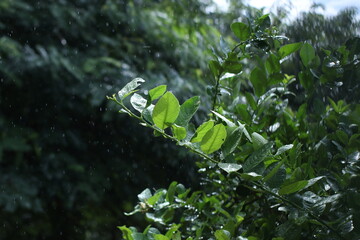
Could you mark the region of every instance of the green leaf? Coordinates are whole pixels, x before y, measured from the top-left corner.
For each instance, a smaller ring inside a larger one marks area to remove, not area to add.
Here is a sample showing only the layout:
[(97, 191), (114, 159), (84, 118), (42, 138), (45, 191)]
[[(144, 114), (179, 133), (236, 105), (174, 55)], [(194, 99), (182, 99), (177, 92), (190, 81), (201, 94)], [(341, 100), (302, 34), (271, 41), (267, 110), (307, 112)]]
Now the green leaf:
[(160, 234), (155, 234), (154, 236), (154, 240), (171, 240), (169, 238), (164, 235)]
[(237, 74), (237, 73), (241, 72), (241, 71), (243, 67), (241, 63), (239, 61), (236, 53), (231, 52), (226, 59), (222, 66), (225, 72)]
[(245, 127), (245, 124), (242, 124), (238, 121), (239, 128), (241, 128), (247, 139), (251, 142), (252, 142), (252, 137), (251, 139), (250, 135)]
[(232, 127), (231, 128), (236, 126), (235, 124), (224, 116), (219, 113), (218, 113), (214, 111), (210, 111), (214, 114), (227, 124), (228, 127)]
[(200, 144), (200, 147), (203, 152), (207, 154), (210, 154), (220, 149), (226, 138), (227, 133), (226, 130), (225, 126), (222, 124), (217, 124), (210, 130), (206, 133), (202, 140)]
[(131, 96), (130, 101), (130, 102), (134, 109), (135, 109), (141, 113), (143, 113), (141, 112), (145, 109), (147, 102), (147, 100), (140, 95), (136, 93), (135, 93)]
[(158, 86), (150, 90), (149, 91), (150, 101), (153, 101), (157, 99), (163, 95), (166, 91), (167, 90), (167, 86), (165, 85), (162, 85)]
[(243, 165), (243, 169), (245, 173), (247, 172), (251, 172), (254, 168), (264, 161), (267, 156), (268, 156), (273, 144), (272, 142), (269, 142), (267, 143), (253, 153), (251, 155), (245, 162)]
[(170, 124), (174, 123), (178, 116), (180, 111), (180, 107), (179, 103), (177, 99), (171, 92), (167, 92), (162, 96), (156, 104), (153, 111), (152, 118), (154, 122), (155, 125), (161, 129), (163, 129), (167, 128)]
[(214, 125), (214, 121), (210, 120), (202, 124), (198, 127), (196, 131), (195, 136), (191, 141), (193, 143), (197, 142), (201, 142), (201, 141), (205, 135)]
[(186, 129), (184, 127), (176, 125), (177, 124), (174, 124), (171, 126), (174, 137), (178, 140), (182, 140), (186, 137), (187, 133)]
[(241, 169), (242, 167), (241, 165), (233, 163), (219, 163), (218, 166), (222, 169), (228, 173), (235, 172)]
[(258, 97), (265, 93), (267, 86), (267, 80), (265, 72), (260, 69), (256, 67), (257, 68), (254, 68), (250, 75), (250, 80), (254, 88), (255, 93)]
[(253, 144), (254, 144), (255, 149), (257, 149), (262, 146), (266, 144), (268, 142), (264, 137), (259, 134), (255, 132), (254, 131), (251, 135)]
[(256, 103), (254, 98), (253, 95), (252, 96), (249, 92), (245, 92), (245, 95), (247, 102), (253, 110), (256, 110), (257, 106), (257, 103)]
[(279, 58), (273, 54), (270, 54), (270, 55), (266, 61), (265, 64), (267, 71), (270, 74), (272, 74), (280, 72), (281, 68)]
[(270, 14), (266, 14), (262, 16), (255, 20), (256, 22), (260, 27), (260, 29), (264, 30), (269, 27), (270, 27), (271, 23), (271, 21), (269, 15)]
[(302, 47), (300, 51), (300, 56), (303, 63), (305, 67), (309, 67), (309, 66), (311, 62), (315, 57), (315, 51), (313, 47), (310, 44), (306, 43), (302, 46)]
[(215, 232), (215, 236), (216, 240), (230, 240), (231, 238), (230, 232), (229, 232), (226, 230), (218, 230)]
[(293, 148), (293, 144), (287, 144), (289, 145), (285, 145), (279, 148), (276, 153), (275, 156), (279, 155), (285, 152), (286, 151), (291, 150), (289, 149)]
[(247, 40), (250, 36), (250, 29), (248, 25), (240, 22), (234, 22), (236, 23), (232, 23), (230, 27), (231, 27), (231, 29), (235, 35), (237, 37), (242, 41), (243, 41)]
[(210, 61), (209, 62), (209, 67), (211, 71), (212, 72), (214, 77), (217, 79), (221, 74), (223, 70), (221, 66), (218, 61), (212, 60)]
[(145, 80), (141, 78), (135, 78), (124, 86), (118, 93), (118, 95), (121, 101), (125, 99), (126, 97), (135, 92), (136, 92), (136, 88), (141, 85), (141, 83), (145, 82)]
[(300, 43), (293, 43), (285, 45), (279, 48), (278, 53), (281, 59), (284, 58), (289, 55), (299, 50), (303, 44), (304, 43), (298, 42)]
[(180, 106), (180, 110), (179, 115), (176, 120), (175, 123), (178, 125), (186, 127), (189, 122), (198, 109), (200, 105), (200, 97), (196, 96), (193, 97), (187, 100)]
[(158, 190), (155, 194), (146, 200), (147, 203), (152, 206), (156, 204), (160, 198), (162, 196), (167, 192), (164, 190)]
[(166, 199), (167, 199), (170, 204), (174, 202), (175, 197), (174, 196), (176, 190), (177, 182), (175, 181), (171, 183), (167, 191)]
[(298, 181), (294, 183), (287, 185), (283, 186), (279, 191), (280, 196), (281, 195), (284, 195), (294, 193), (307, 188), (311, 186), (324, 177), (322, 176), (308, 180), (304, 180)]
[(308, 179), (308, 183), (305, 188), (307, 188), (311, 186), (317, 182), (318, 181), (322, 179), (323, 178), (325, 177), (322, 176), (318, 176), (320, 177), (313, 178), (309, 180)]
[(261, 179), (262, 177), (262, 175), (260, 175), (254, 172), (249, 172), (247, 173), (242, 173), (241, 175), (242, 179), (249, 181), (256, 181)]
[(348, 143), (348, 136), (345, 132), (341, 130), (337, 130), (336, 133), (336, 135), (341, 142), (342, 144), (347, 145)]
[(240, 142), (241, 138), (242, 135), (244, 131), (244, 127), (239, 127), (232, 131), (231, 133), (224, 143), (222, 149), (222, 151), (225, 157), (234, 152)]
[(283, 186), (279, 191), (280, 196), (281, 195), (284, 195), (294, 193), (299, 191), (303, 189), (307, 186), (308, 182), (307, 180), (302, 180), (291, 184)]
[(312, 89), (313, 85), (313, 80), (312, 75), (308, 72), (310, 71), (302, 71), (298, 73), (298, 76), (301, 84), (304, 88), (308, 90), (311, 89)]
[(120, 229), (122, 233), (122, 237), (126, 240), (134, 240), (133, 236), (132, 235), (132, 230), (128, 228), (125, 226), (118, 226), (118, 229)]
[(171, 239), (174, 240), (181, 240), (180, 232), (178, 231), (179, 229), (182, 225), (180, 224), (172, 224), (171, 228), (166, 232), (166, 236)]
[(286, 179), (286, 168), (284, 167), (283, 162), (281, 162), (276, 165), (276, 166), (272, 168), (269, 174), (265, 176), (264, 180), (266, 183), (270, 188), (278, 188), (283, 184)]

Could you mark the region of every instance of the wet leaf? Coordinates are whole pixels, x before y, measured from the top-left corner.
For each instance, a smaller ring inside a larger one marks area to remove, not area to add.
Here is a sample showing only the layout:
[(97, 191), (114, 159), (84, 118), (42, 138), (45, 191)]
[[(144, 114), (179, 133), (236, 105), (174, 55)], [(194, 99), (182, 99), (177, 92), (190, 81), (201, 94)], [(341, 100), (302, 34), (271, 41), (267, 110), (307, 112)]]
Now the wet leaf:
[(235, 172), (241, 169), (242, 166), (238, 164), (232, 163), (219, 163), (218, 166), (222, 169), (228, 173)]
[(180, 106), (180, 110), (179, 115), (175, 122), (178, 125), (182, 126), (186, 126), (194, 115), (198, 109), (200, 105), (200, 97), (196, 96), (187, 100)]
[(279, 148), (276, 153), (275, 156), (280, 155), (285, 152), (293, 148), (293, 144), (287, 144), (289, 145), (285, 145)]
[(273, 145), (273, 144), (274, 143), (271, 142), (267, 143), (261, 147), (253, 153), (250, 156), (245, 162), (243, 165), (244, 172), (250, 172), (257, 166), (264, 161), (267, 156), (268, 156)]
[(141, 78), (135, 78), (130, 82), (125, 85), (118, 93), (118, 95), (121, 101), (125, 99), (126, 97), (135, 92), (136, 92), (136, 88), (140, 86), (141, 84), (141, 83), (145, 82), (145, 80)]
[(136, 93), (135, 93), (131, 96), (130, 101), (130, 102), (134, 109), (135, 109), (141, 113), (143, 113), (141, 112), (145, 109), (147, 102), (147, 100), (140, 95)]

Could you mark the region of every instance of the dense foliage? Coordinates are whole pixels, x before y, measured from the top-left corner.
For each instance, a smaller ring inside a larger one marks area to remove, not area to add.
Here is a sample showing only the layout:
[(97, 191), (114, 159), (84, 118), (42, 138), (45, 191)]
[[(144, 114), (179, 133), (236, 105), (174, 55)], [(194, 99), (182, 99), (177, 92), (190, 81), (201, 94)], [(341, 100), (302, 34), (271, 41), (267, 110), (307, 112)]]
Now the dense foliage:
[[(145, 188), (163, 188), (173, 181), (180, 182), (196, 191), (202, 188), (200, 177), (196, 170), (194, 154), (190, 154), (165, 139), (152, 137), (152, 130), (138, 127), (136, 121), (131, 121), (124, 115), (116, 114), (117, 106), (104, 98), (136, 76), (151, 80), (143, 83), (143, 88), (148, 89), (156, 85), (165, 85), (182, 101), (194, 95), (204, 93), (209, 80), (214, 84), (206, 89), (210, 95), (201, 96), (201, 105), (191, 121), (197, 127), (212, 107), (214, 92), (221, 90), (222, 97), (216, 101), (216, 111), (236, 123), (248, 124), (249, 118), (244, 110), (249, 112), (250, 118), (258, 116), (250, 128), (245, 125), (249, 133), (256, 132), (263, 135), (269, 130), (256, 125), (260, 122), (266, 127), (276, 119), (272, 113), (280, 108), (273, 105), (261, 110), (244, 109), (244, 93), (253, 91), (251, 83), (247, 80), (251, 70), (258, 66), (256, 58), (248, 56), (241, 61), (243, 72), (235, 76), (239, 81), (222, 80), (216, 91), (216, 82), (206, 63), (212, 56), (210, 45), (222, 59), (228, 51), (225, 42), (232, 46), (236, 44), (229, 25), (235, 20), (244, 22), (262, 15), (261, 11), (247, 6), (241, 1), (231, 0), (229, 12), (215, 11), (211, 1), (185, 0), (165, 0), (159, 1), (137, 0), (122, 1), (108, 0), (41, 1), (29, 0), (0, 0), (0, 221), (0, 239), (88, 239), (120, 239), (122, 234), (115, 229), (118, 223), (145, 228), (148, 222), (139, 214), (126, 218), (121, 212), (130, 212), (136, 202), (136, 194)], [(343, 23), (335, 20), (321, 26), (337, 26), (341, 31), (326, 31), (327, 39), (338, 37), (333, 35), (346, 30), (350, 33), (336, 41), (333, 51), (327, 52), (315, 47), (315, 52), (321, 60), (321, 65), (305, 68), (289, 59), (281, 63), (282, 72), (296, 74), (301, 71), (304, 76), (301, 81), (308, 84), (305, 89), (298, 80), (287, 86), (297, 97), (289, 97), (288, 103), (294, 113), (306, 100), (306, 114), (287, 129), (289, 140), (282, 139), (281, 143), (288, 145), (292, 143), (297, 132), (307, 135), (307, 116), (311, 116), (311, 122), (324, 122), (322, 112), (313, 107), (313, 102), (325, 112), (330, 97), (338, 109), (349, 108), (352, 112), (358, 90), (358, 63), (350, 60), (351, 54), (346, 57), (347, 51), (356, 52), (357, 40), (349, 41), (345, 47), (339, 48), (337, 44), (352, 36), (357, 26), (352, 17), (345, 12), (342, 16), (351, 18)], [(354, 113), (332, 111), (325, 122), (333, 125), (357, 121)], [(306, 30), (297, 41), (309, 40), (306, 31), (314, 31), (302, 22), (294, 27), (283, 25), (280, 29), (294, 39), (290, 31)], [(335, 133), (318, 144), (325, 153), (329, 147), (331, 155), (337, 157), (331, 145), (335, 138)], [(256, 45), (250, 52), (261, 58), (268, 58)], [(350, 128), (340, 128), (349, 136), (357, 130), (354, 124)], [(356, 135), (347, 138), (354, 148), (358, 142)], [(313, 136), (304, 138), (303, 149), (311, 143)], [(206, 191), (219, 190), (209, 182), (206, 186)], [(266, 139), (272, 141), (286, 135), (270, 135)], [(220, 47), (216, 47), (221, 34), (215, 29), (220, 29), (223, 36)], [(178, 186), (176, 196), (185, 189), (180, 185), (172, 184)], [(325, 102), (321, 105), (317, 99), (325, 95)], [(308, 15), (314, 23), (319, 15)], [(289, 56), (300, 61), (298, 53)], [(178, 134), (184, 134), (183, 128), (178, 128)], [(314, 139), (319, 143), (321, 132)], [(211, 182), (218, 182), (216, 173)], [(340, 131), (336, 136), (345, 136)], [(216, 198), (209, 198), (209, 204)]]
[[(200, 126), (195, 127), (191, 120), (200, 105), (199, 97), (192, 97), (181, 104), (164, 84), (137, 94), (137, 88), (146, 81), (137, 77), (109, 99), (120, 105), (120, 112), (125, 113), (139, 121), (144, 126), (153, 130), (155, 136), (161, 136), (174, 141), (199, 156), (198, 168), (202, 176), (201, 189), (194, 191), (177, 182), (172, 182), (168, 188), (152, 191), (147, 188), (138, 195), (138, 204), (130, 215), (141, 213), (152, 223), (143, 232), (124, 226), (119, 227), (125, 239), (215, 239), (219, 240), (236, 239), (358, 239), (360, 235), (359, 181), (360, 177), (360, 106), (358, 101), (359, 91), (360, 38), (353, 38), (333, 51), (324, 50), (318, 55), (310, 44), (301, 42), (286, 44), (286, 38), (279, 36), (266, 14), (247, 23), (235, 22), (230, 27), (239, 42), (229, 47), (224, 40), (220, 41), (222, 52), (214, 53), (214, 59), (208, 63), (215, 82), (208, 92), (213, 97), (211, 112)], [(290, 55), (299, 55), (301, 71), (295, 75), (286, 74), (282, 68), (283, 63), (291, 60)], [(291, 84), (303, 90), (298, 92), (289, 91)]]
[[(150, 186), (163, 186), (170, 182), (169, 178), (181, 179), (185, 175), (188, 183), (194, 181), (193, 162), (176, 160), (187, 156), (160, 139), (150, 140), (151, 133), (137, 129), (136, 124), (105, 110), (112, 108), (104, 96), (114, 91), (113, 86), (121, 85), (128, 79), (138, 75), (153, 79), (157, 83), (166, 83), (185, 97), (200, 88), (202, 76), (207, 72), (206, 62), (208, 45), (218, 38), (218, 32), (210, 25), (205, 23), (205, 5), (195, 1), (106, 1), (92, 0), (65, 1), (1, 0), (0, 5), (0, 210), (0, 239), (115, 239), (120, 236), (115, 229), (118, 221), (125, 221), (121, 211), (131, 208), (134, 197), (140, 189)], [(169, 169), (160, 173), (156, 172), (158, 168)], [(133, 219), (131, 224), (141, 224), (138, 220)], [(193, 9), (189, 13), (183, 9)]]

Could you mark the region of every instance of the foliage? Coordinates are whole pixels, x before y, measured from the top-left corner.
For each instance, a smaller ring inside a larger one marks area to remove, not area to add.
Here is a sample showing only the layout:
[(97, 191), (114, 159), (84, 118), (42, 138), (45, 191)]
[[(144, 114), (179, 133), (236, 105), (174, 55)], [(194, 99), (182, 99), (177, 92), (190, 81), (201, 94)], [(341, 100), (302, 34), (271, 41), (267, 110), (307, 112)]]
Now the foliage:
[[(153, 130), (155, 135), (166, 137), (199, 156), (198, 168), (202, 176), (201, 189), (195, 192), (174, 181), (167, 189), (150, 190), (146, 189), (138, 195), (138, 203), (134, 210), (127, 215), (142, 213), (152, 223), (141, 233), (134, 227), (119, 226), (124, 239), (215, 239), (219, 240), (234, 239), (356, 239), (360, 237), (360, 208), (357, 202), (359, 187), (360, 156), (359, 121), (360, 117), (358, 95), (354, 95), (358, 90), (360, 45), (359, 38), (351, 39), (334, 51), (324, 50), (324, 54), (318, 55), (310, 43), (296, 43), (284, 44), (286, 38), (279, 36), (267, 14), (246, 23), (237, 22), (230, 25), (233, 32), (240, 42), (231, 47), (222, 39), (220, 43), (223, 52), (214, 53), (214, 59), (208, 63), (214, 79), (214, 85), (209, 87), (209, 93), (212, 97), (212, 107), (207, 119), (198, 128), (189, 120), (199, 106), (197, 102), (186, 102), (181, 105), (175, 96), (163, 87), (159, 101), (153, 98), (146, 92), (156, 92), (159, 87), (138, 93), (132, 93), (138, 87), (139, 79), (134, 79), (116, 95), (108, 98), (120, 106), (120, 111), (139, 121), (141, 125)], [(301, 72), (291, 75), (283, 71), (282, 66), (294, 54), (300, 54)], [(289, 86), (296, 83), (304, 90), (298, 93), (289, 91)], [(130, 100), (133, 111), (125, 102), (124, 91), (132, 96)], [(176, 121), (188, 113), (185, 121)], [(342, 93), (351, 89), (351, 93), (346, 96)], [(127, 90), (128, 85), (135, 87)]]
[[(117, 239), (114, 229), (116, 222), (123, 219), (121, 212), (132, 208), (133, 195), (147, 186), (161, 186), (169, 183), (171, 178), (180, 179), (185, 175), (187, 184), (196, 180), (192, 170), (194, 166), (189, 156), (160, 139), (151, 140), (149, 132), (136, 129), (136, 124), (114, 114), (109, 110), (115, 106), (106, 102), (105, 95), (113, 91), (113, 86), (124, 84), (124, 80), (140, 74), (144, 77), (154, 79), (153, 84), (167, 84), (179, 94), (187, 95), (201, 90), (201, 80), (208, 70), (205, 61), (208, 57), (207, 48), (219, 34), (205, 18), (206, 5), (197, 1), (152, 1), (140, 0), (120, 1), (80, 0), (70, 1), (0, 0), (0, 216), (1, 224), (0, 239)], [(129, 224), (143, 225), (142, 219), (132, 219)], [(159, 174), (154, 171), (162, 166), (170, 171)], [(190, 160), (180, 162), (180, 158)], [(128, 159), (138, 159), (134, 163)]]
[(302, 12), (300, 16), (295, 19), (294, 22), (284, 27), (284, 31), (289, 38), (293, 39), (293, 41), (309, 41), (314, 47), (319, 48), (323, 47), (327, 48), (332, 47), (336, 48), (341, 45), (347, 40), (359, 34), (358, 30), (360, 26), (360, 23), (356, 16), (357, 12), (357, 8), (348, 8), (341, 11), (336, 16), (327, 17), (317, 11), (318, 8), (325, 7), (321, 5), (314, 4), (310, 12)]

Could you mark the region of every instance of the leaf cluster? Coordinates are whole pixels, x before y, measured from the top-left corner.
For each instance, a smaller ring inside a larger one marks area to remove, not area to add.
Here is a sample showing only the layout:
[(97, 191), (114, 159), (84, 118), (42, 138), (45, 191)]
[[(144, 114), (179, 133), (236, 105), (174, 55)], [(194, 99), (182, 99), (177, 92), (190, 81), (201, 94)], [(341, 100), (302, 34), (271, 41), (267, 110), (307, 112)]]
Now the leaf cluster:
[[(191, 193), (190, 189), (184, 190), (174, 181), (167, 190), (161, 189), (152, 194), (148, 189), (139, 195), (139, 203), (132, 213), (143, 212), (147, 219), (164, 231), (164, 235), (150, 227), (140, 234), (135, 228), (120, 227), (125, 239), (133, 239), (138, 236), (143, 239), (327, 239), (357, 239), (360, 234), (358, 207), (355, 200), (359, 170), (359, 131), (358, 126), (359, 104), (355, 101), (341, 99), (337, 101), (314, 94), (331, 81), (347, 81), (339, 70), (345, 68), (354, 75), (358, 74), (359, 43), (356, 37), (333, 52), (325, 50), (325, 56), (318, 56), (309, 43), (296, 43), (284, 44), (285, 38), (278, 35), (267, 14), (247, 23), (232, 23), (231, 29), (240, 42), (230, 49), (223, 38), (220, 42), (223, 53), (214, 53), (214, 59), (208, 64), (215, 80), (210, 92), (213, 97), (210, 117), (197, 127), (189, 123), (200, 102), (179, 105), (175, 96), (163, 87), (161, 98), (151, 107), (154, 100), (151, 96), (130, 98), (130, 103), (135, 110), (141, 103), (144, 107), (138, 116), (123, 102), (124, 98), (114, 95), (110, 99), (120, 105), (122, 111), (139, 120), (141, 124), (154, 130), (154, 134), (168, 138), (198, 155), (200, 159), (197, 164), (203, 177), (201, 190)], [(283, 72), (282, 65), (293, 54), (300, 54), (302, 71), (295, 76)], [(297, 93), (289, 90), (290, 84), (299, 84), (303, 90), (303, 103), (299, 108), (294, 100)], [(129, 83), (134, 89), (126, 90), (130, 95), (137, 86), (136, 79)], [(187, 120), (179, 125), (178, 118)], [(339, 95), (334, 88), (331, 94)], [(243, 70), (245, 64), (250, 70)], [(190, 113), (184, 118), (184, 112)], [(148, 92), (158, 92), (153, 89)]]

